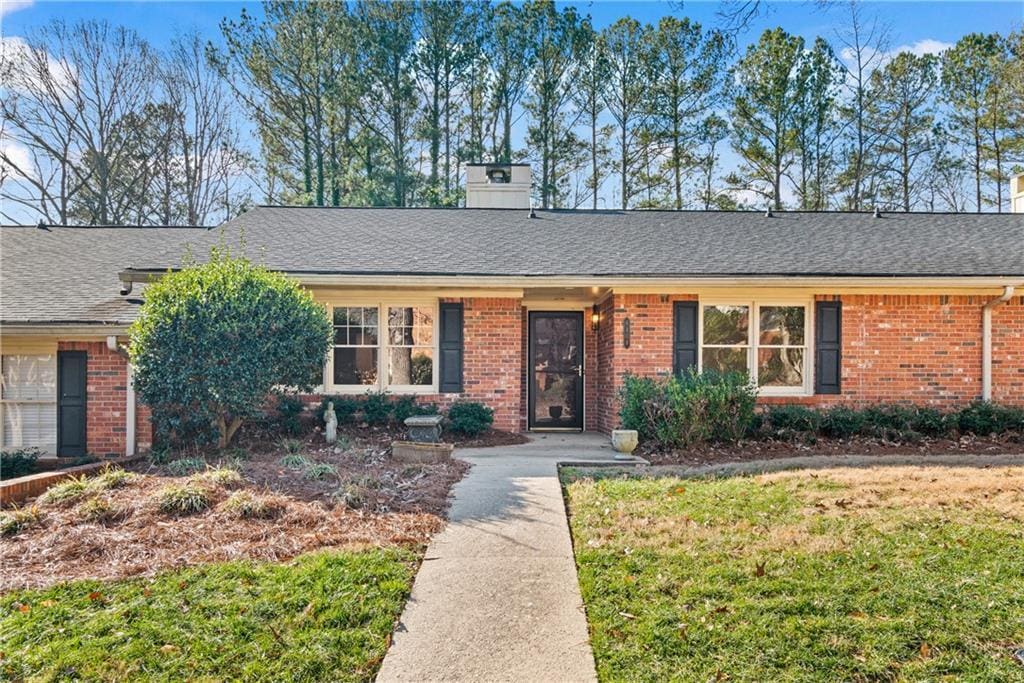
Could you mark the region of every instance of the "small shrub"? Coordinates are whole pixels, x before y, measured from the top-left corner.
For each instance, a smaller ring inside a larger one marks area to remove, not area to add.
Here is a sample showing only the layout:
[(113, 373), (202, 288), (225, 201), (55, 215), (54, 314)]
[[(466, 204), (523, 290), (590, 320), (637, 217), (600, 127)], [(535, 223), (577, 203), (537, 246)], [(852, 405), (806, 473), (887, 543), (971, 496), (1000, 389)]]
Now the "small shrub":
[(323, 425), (325, 412), (329, 403), (333, 402), (334, 406), (335, 414), (339, 424), (350, 422), (354, 419), (354, 416), (360, 409), (362, 401), (352, 397), (346, 396), (323, 396), (317, 413), (319, 424)]
[(0, 451), (0, 480), (11, 479), (33, 473), (41, 452), (38, 448), (22, 448), (12, 450)]
[[(657, 380), (628, 377), (620, 393), (621, 405), (630, 407), (627, 412), (619, 412), (623, 425), (636, 430), (646, 438), (652, 439), (664, 446), (676, 448), (709, 441), (735, 442), (747, 435), (755, 421), (756, 389), (745, 374), (737, 373), (698, 372), (691, 370), (681, 375)], [(630, 398), (632, 391), (638, 391), (642, 399)]]
[(298, 395), (279, 392), (275, 394), (277, 401), (275, 408), (274, 422), (278, 430), (282, 433), (292, 435), (300, 434), (302, 430), (302, 416), (305, 409), (305, 404)]
[(306, 468), (311, 463), (305, 456), (292, 454), (291, 455), (287, 455), (281, 458), (280, 464), (288, 469), (297, 470), (301, 470)]
[(107, 467), (103, 472), (89, 481), (89, 485), (91, 489), (97, 491), (120, 488), (135, 480), (137, 476), (120, 468), (112, 467)]
[(863, 412), (844, 406), (835, 406), (821, 413), (821, 433), (827, 437), (839, 439), (848, 439), (862, 431), (865, 421)]
[(225, 488), (242, 484), (244, 480), (240, 473), (234, 469), (226, 467), (210, 468), (194, 476), (194, 480), (205, 482)]
[(109, 524), (123, 519), (127, 514), (126, 510), (114, 504), (109, 498), (101, 496), (95, 496), (86, 500), (78, 506), (77, 511), (79, 517), (86, 522), (100, 524)]
[(900, 432), (912, 429), (915, 412), (915, 408), (891, 404), (877, 404), (864, 409), (864, 427), (867, 432), (880, 436), (891, 435), (892, 432)]
[(337, 472), (336, 468), (332, 465), (327, 463), (311, 463), (306, 466), (303, 472), (304, 477), (311, 480), (321, 480), (329, 476), (336, 476)]
[(813, 409), (800, 405), (790, 404), (771, 407), (764, 415), (766, 425), (777, 432), (806, 433), (815, 433), (820, 429), (822, 420), (821, 413)]
[(392, 419), (393, 411), (393, 406), (387, 394), (382, 392), (369, 392), (361, 405), (364, 421), (372, 425), (386, 424)]
[(39, 503), (44, 504), (56, 504), (63, 505), (77, 500), (81, 498), (89, 491), (90, 487), (88, 480), (84, 476), (80, 477), (71, 477), (55, 484), (48, 488), (38, 499)]
[(493, 425), (494, 411), (481, 403), (464, 401), (452, 404), (448, 411), (447, 418), (452, 432), (472, 437), (486, 432)]
[(295, 439), (282, 439), (279, 443), (279, 447), (289, 454), (297, 454), (302, 451), (304, 444), (301, 440)]
[(204, 488), (192, 482), (188, 482), (184, 484), (172, 484), (164, 487), (157, 492), (156, 497), (159, 510), (163, 513), (175, 515), (186, 515), (200, 512), (209, 508), (211, 502), (209, 492)]
[(12, 536), (38, 522), (42, 516), (38, 506), (33, 505), (25, 508), (17, 508), (4, 512), (0, 512), (0, 536)]
[(204, 459), (195, 457), (175, 459), (167, 464), (167, 470), (176, 476), (184, 476), (204, 469), (208, 465)]
[(148, 455), (148, 458), (151, 464), (155, 466), (160, 466), (164, 465), (171, 460), (172, 451), (167, 448), (153, 448)]
[(1024, 409), (1012, 408), (998, 405), (991, 402), (977, 401), (964, 408), (954, 416), (959, 430), (964, 433), (969, 433), (979, 436), (987, 436), (1012, 431), (1024, 431)]
[(277, 515), (281, 509), (279, 502), (272, 497), (253, 493), (244, 490), (233, 492), (221, 506), (222, 510), (232, 516), (241, 519), (268, 519)]
[(913, 414), (910, 425), (912, 430), (920, 435), (932, 437), (940, 437), (947, 436), (955, 425), (953, 424), (954, 420), (947, 415), (936, 409), (928, 407), (918, 407)]
[(428, 404), (417, 404), (413, 396), (404, 396), (393, 402), (392, 413), (393, 419), (396, 423), (401, 424), (409, 417), (421, 415), (435, 415), (439, 414), (438, 406), (432, 403)]

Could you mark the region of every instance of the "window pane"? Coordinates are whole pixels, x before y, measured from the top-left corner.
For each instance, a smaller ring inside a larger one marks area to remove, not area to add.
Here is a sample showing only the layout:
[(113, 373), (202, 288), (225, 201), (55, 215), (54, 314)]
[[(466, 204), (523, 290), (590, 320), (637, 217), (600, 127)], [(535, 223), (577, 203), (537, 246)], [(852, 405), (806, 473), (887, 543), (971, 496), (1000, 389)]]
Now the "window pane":
[(334, 348), (334, 356), (333, 383), (339, 385), (366, 385), (375, 384), (377, 380), (377, 368), (378, 352), (376, 348)]
[(377, 323), (378, 310), (373, 307), (340, 307), (334, 309), (334, 344), (339, 345), (364, 346), (374, 346), (378, 344)]
[(433, 345), (433, 309), (426, 307), (391, 307), (388, 313), (389, 338), (390, 345), (406, 346)]
[(801, 306), (765, 306), (760, 308), (760, 331), (759, 335), (760, 343), (768, 345), (801, 346), (804, 342), (805, 308)]
[(706, 344), (748, 344), (749, 311), (747, 306), (704, 306), (703, 341)]
[(2, 449), (36, 447), (46, 452), (56, 452), (56, 403), (5, 403), (1, 408), (3, 423), (3, 436)]
[(743, 348), (703, 348), (703, 370), (716, 370), (721, 373), (732, 372), (748, 372), (747, 363), (747, 350)]
[(3, 355), (0, 361), (2, 368), (2, 381), (0, 381), (0, 394), (4, 399), (25, 400), (56, 400), (56, 356), (52, 354), (44, 355)]
[(782, 349), (778, 348), (763, 348), (758, 350), (758, 383), (762, 386), (791, 387), (801, 387), (803, 383), (804, 353), (803, 349), (795, 348)]
[(389, 351), (389, 384), (401, 385), (430, 386), (433, 382), (433, 349), (428, 347), (402, 348), (391, 347)]

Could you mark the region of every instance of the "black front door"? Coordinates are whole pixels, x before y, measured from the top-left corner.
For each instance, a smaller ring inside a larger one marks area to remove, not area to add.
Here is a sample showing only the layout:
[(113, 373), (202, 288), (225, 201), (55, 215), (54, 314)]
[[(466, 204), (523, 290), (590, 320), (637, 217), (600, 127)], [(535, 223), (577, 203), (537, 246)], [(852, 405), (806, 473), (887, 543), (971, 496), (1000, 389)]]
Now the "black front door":
[(529, 317), (529, 352), (530, 366), (529, 427), (539, 429), (583, 429), (583, 312), (530, 312)]
[(58, 411), (57, 428), (58, 434), (57, 455), (62, 456), (86, 456), (86, 393), (87, 355), (85, 351), (59, 351), (58, 356)]

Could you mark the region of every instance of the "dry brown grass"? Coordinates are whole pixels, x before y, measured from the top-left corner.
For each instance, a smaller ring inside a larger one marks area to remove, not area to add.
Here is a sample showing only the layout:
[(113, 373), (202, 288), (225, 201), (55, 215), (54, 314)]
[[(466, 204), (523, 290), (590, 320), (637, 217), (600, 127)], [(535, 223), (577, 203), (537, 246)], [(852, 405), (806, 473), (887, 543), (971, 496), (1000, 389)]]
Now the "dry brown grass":
[[(587, 546), (597, 548), (612, 543), (634, 548), (654, 548), (694, 554), (712, 550), (744, 555), (754, 552), (769, 554), (795, 549), (810, 553), (828, 553), (846, 550), (858, 543), (864, 533), (889, 534), (913, 525), (941, 525), (955, 521), (976, 521), (987, 526), (1015, 529), (1024, 521), (1024, 466), (973, 467), (910, 466), (844, 467), (782, 471), (747, 478), (765, 491), (765, 499), (756, 501), (759, 511), (738, 519), (719, 518), (714, 514), (715, 501), (704, 499), (691, 506), (673, 506), (673, 497), (681, 503), (693, 494), (687, 492), (687, 479), (666, 480), (664, 497), (643, 500), (621, 500), (605, 508), (599, 524), (591, 524)], [(584, 480), (575, 483), (578, 496), (597, 495), (597, 483)], [(785, 501), (773, 507), (770, 489), (781, 488)], [(826, 534), (822, 526), (837, 518), (856, 523), (830, 525)], [(728, 492), (720, 494), (722, 505), (733, 503)]]

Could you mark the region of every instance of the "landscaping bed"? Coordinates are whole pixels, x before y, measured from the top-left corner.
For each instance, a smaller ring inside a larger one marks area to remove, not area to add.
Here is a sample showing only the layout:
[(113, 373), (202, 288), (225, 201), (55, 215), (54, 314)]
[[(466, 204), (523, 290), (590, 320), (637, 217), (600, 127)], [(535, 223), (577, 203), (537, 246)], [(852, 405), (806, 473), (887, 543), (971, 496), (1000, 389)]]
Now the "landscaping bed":
[(248, 559), (282, 561), (319, 548), (422, 547), (442, 525), (450, 486), (463, 476), (467, 465), (457, 460), (431, 465), (406, 465), (392, 461), (387, 453), (387, 439), (344, 437), (330, 448), (314, 433), (303, 440), (254, 441), (204, 457), (167, 456), (158, 463), (143, 460), (130, 466), (126, 476), (102, 476), (81, 480), (67, 480), (17, 511), (4, 513), (5, 521), (18, 517), (0, 540), (0, 591), (46, 585), (70, 579), (119, 579), (193, 564)]
[(694, 479), (669, 476), (636, 478), (620, 472), (578, 469), (564, 473), (573, 541), (600, 680), (1024, 680), (1024, 667), (1015, 653), (1024, 646), (1024, 534), (1024, 465), (956, 466), (918, 465), (805, 469), (760, 475)]
[(979, 437), (971, 434), (956, 438), (917, 437), (912, 441), (891, 440), (886, 438), (859, 436), (842, 439), (818, 437), (811, 439), (796, 438), (784, 439), (768, 438), (744, 440), (734, 443), (698, 443), (685, 448), (667, 449), (651, 442), (643, 443), (635, 453), (656, 465), (679, 465), (696, 466), (719, 463), (778, 459), (799, 456), (874, 455), (922, 455), (964, 454), (987, 455), (1024, 453), (1024, 443), (1017, 433), (997, 436)]
[(0, 597), (0, 633), (3, 641), (0, 674), (2, 680), (208, 680), (371, 681), (389, 645), (393, 627), (407, 598), (418, 562), (416, 552), (390, 548), (355, 551), (321, 551), (281, 564), (240, 561), (167, 571), (154, 577), (108, 582), (78, 581), (40, 590), (19, 590)]

